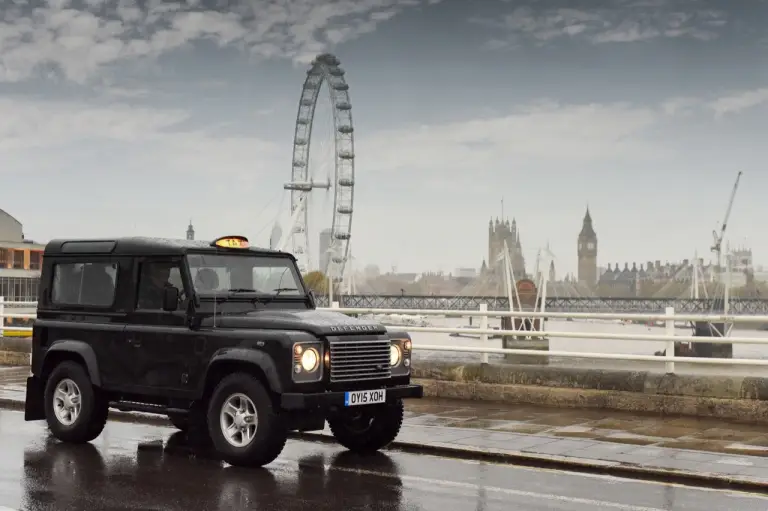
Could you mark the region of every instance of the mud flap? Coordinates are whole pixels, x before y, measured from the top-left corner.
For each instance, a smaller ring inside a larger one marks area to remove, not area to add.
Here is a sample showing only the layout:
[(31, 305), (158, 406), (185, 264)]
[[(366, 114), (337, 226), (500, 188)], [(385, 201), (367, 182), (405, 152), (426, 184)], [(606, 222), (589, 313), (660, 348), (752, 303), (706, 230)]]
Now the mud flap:
[(25, 421), (45, 420), (44, 397), (44, 384), (39, 378), (33, 377), (28, 377), (26, 385), (25, 408)]

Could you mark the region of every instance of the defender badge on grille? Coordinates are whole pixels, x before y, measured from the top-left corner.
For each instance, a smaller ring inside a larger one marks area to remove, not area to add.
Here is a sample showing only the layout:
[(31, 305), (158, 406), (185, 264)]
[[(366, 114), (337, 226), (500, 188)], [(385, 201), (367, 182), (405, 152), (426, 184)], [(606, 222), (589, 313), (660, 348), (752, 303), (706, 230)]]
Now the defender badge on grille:
[(341, 331), (350, 332), (354, 332), (373, 331), (377, 330), (377, 325), (367, 325), (363, 324), (361, 325), (345, 325), (331, 326), (330, 330), (334, 332), (343, 332)]

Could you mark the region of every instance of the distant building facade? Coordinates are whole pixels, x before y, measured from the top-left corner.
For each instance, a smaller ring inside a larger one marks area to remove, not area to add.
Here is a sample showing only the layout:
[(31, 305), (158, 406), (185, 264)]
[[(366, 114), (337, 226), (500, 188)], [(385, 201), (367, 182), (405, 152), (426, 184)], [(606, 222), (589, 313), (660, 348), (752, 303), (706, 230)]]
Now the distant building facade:
[(38, 297), (39, 283), (42, 265), (44, 246), (25, 239), (21, 222), (3, 210), (0, 210), (0, 295), (9, 301), (36, 301)]
[(514, 217), (511, 223), (507, 220), (495, 218), (495, 222), (489, 219), (488, 236), (488, 260), (483, 262), (482, 269), (483, 273), (503, 273), (504, 264), (503, 259), (505, 241), (507, 246), (515, 279), (527, 278), (526, 266), (519, 233), (516, 221)]
[[(319, 245), (318, 243), (319, 251), (319, 271), (327, 274), (331, 258), (331, 254), (329, 250), (331, 246), (333, 232), (329, 227), (320, 231), (319, 236)], [(334, 279), (338, 276), (335, 274)]]

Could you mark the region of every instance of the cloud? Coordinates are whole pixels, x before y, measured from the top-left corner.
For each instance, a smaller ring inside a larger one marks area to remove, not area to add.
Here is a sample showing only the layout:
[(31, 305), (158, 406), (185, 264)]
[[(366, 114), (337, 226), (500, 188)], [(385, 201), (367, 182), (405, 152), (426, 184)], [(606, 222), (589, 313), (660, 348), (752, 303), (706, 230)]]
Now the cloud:
[(709, 9), (691, 10), (689, 4), (681, 5), (681, 0), (669, 2), (646, 1), (621, 3), (616, 0), (610, 0), (605, 7), (590, 9), (581, 9), (566, 7), (552, 8), (517, 7), (501, 19), (471, 18), (471, 22), (494, 28), (506, 34), (506, 38), (493, 37), (490, 47), (499, 48), (529, 42), (541, 44), (560, 38), (578, 38), (594, 44), (607, 43), (626, 43), (661, 38), (690, 38), (700, 40), (714, 39), (726, 22), (725, 12)]
[(390, 19), (406, 7), (422, 4), (424, 0), (293, 0), (286, 2), (271, 0), (238, 0), (227, 2), (225, 10), (205, 9), (203, 0), (147, 0), (139, 3), (132, 0), (30, 0), (0, 7), (0, 81), (13, 82), (25, 80), (36, 74), (57, 73), (69, 80), (84, 84), (107, 67), (140, 59), (151, 59), (196, 42), (205, 41), (221, 46), (238, 48), (263, 58), (288, 58), (300, 63), (308, 63), (316, 54), (375, 30), (377, 25)]
[(691, 97), (679, 97), (669, 99), (662, 103), (662, 109), (668, 116), (677, 116), (707, 112), (712, 113), (718, 118), (727, 115), (740, 113), (746, 110), (762, 106), (768, 103), (768, 87), (747, 90), (733, 91), (710, 99)]
[(729, 114), (736, 113), (768, 103), (768, 87), (762, 88), (731, 93), (731, 94), (717, 98), (709, 103), (709, 107), (714, 111), (716, 116), (719, 117)]
[(660, 155), (660, 151), (643, 137), (645, 130), (653, 126), (661, 118), (661, 110), (621, 104), (562, 105), (552, 102), (542, 102), (503, 116), (454, 122), (440, 125), (405, 126), (397, 130), (384, 131), (360, 140), (356, 149), (358, 156), (357, 163), (372, 172), (392, 172), (403, 171), (412, 175), (417, 172), (421, 175), (467, 175), (471, 181), (477, 178), (474, 172), (485, 169), (490, 173), (516, 168), (522, 161), (538, 165), (552, 164), (570, 167), (592, 162), (603, 162), (626, 158), (649, 159)]
[[(144, 108), (116, 103), (101, 105), (92, 102), (16, 99), (0, 99), (0, 157), (6, 162), (4, 169), (17, 170), (28, 166), (23, 162), (30, 157), (52, 169), (56, 168), (58, 158), (50, 156), (59, 151), (67, 151), (69, 155), (101, 150), (104, 146), (123, 148), (130, 154), (127, 160), (109, 160), (99, 157), (104, 169), (137, 167), (162, 168), (164, 174), (178, 172), (186, 175), (214, 173), (232, 175), (257, 175), (263, 172), (269, 172), (285, 159), (280, 147), (274, 143), (245, 135), (225, 136), (216, 133), (216, 125), (207, 130), (180, 130), (179, 125), (189, 119), (188, 113), (181, 110)], [(254, 153), (260, 156), (254, 160)]]

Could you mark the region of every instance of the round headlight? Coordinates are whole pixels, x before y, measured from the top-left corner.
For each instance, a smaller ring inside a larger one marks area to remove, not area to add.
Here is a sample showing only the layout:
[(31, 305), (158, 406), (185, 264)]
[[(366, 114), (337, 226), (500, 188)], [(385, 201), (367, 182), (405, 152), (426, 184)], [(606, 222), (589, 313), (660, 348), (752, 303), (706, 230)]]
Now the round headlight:
[(316, 370), (319, 362), (319, 355), (317, 351), (313, 348), (309, 348), (302, 354), (301, 359), (301, 365), (303, 369), (307, 372), (312, 372)]
[(401, 353), (400, 348), (397, 344), (392, 344), (390, 350), (390, 363), (393, 367), (398, 365), (401, 359)]

